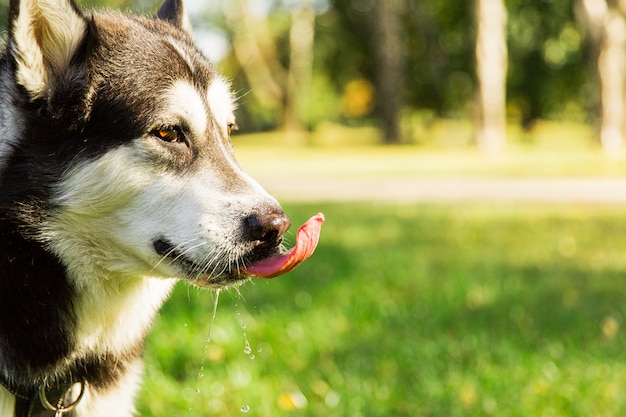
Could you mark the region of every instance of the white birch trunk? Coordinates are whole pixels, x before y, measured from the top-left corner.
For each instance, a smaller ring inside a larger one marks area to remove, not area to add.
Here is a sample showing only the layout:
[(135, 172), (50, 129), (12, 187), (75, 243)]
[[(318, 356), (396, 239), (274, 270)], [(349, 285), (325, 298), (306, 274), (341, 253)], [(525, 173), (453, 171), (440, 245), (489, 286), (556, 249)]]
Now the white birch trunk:
[(284, 123), (285, 129), (294, 131), (302, 130), (302, 124), (298, 115), (298, 110), (301, 98), (306, 96), (311, 83), (313, 58), (315, 13), (310, 5), (308, 0), (301, 0), (292, 16), (292, 25), (290, 31), (290, 55), (289, 70), (287, 80), (287, 98)]
[(476, 70), (478, 81), (478, 110), (479, 114), (477, 130), (477, 143), (480, 149), (487, 152), (494, 152), (500, 150), (504, 145), (506, 138), (506, 84), (507, 62), (506, 29), (506, 11), (503, 0), (476, 0), (476, 26), (477, 30), (476, 47)]
[(280, 64), (275, 48), (275, 40), (271, 38), (270, 31), (264, 21), (251, 16), (245, 3), (241, 1), (222, 2), (222, 10), (233, 36), (232, 49), (250, 85), (252, 94), (256, 95), (264, 105), (275, 109), (282, 109), (285, 95), (284, 87), (285, 71)]
[(583, 8), (586, 14), (590, 35), (599, 45), (599, 50), (597, 66), (600, 94), (600, 144), (608, 155), (621, 155), (624, 150), (624, 130), (626, 126), (626, 106), (624, 94), (624, 76), (626, 69), (626, 21), (619, 4), (611, 7), (607, 4), (606, 0), (582, 0)]
[(605, 35), (598, 61), (598, 69), (601, 86), (601, 100), (602, 116), (600, 138), (603, 149), (609, 154), (613, 155), (622, 154), (624, 145), (625, 108), (624, 97), (624, 73), (626, 65), (625, 47), (626, 37), (626, 23), (623, 16), (616, 10), (609, 10), (605, 27)]

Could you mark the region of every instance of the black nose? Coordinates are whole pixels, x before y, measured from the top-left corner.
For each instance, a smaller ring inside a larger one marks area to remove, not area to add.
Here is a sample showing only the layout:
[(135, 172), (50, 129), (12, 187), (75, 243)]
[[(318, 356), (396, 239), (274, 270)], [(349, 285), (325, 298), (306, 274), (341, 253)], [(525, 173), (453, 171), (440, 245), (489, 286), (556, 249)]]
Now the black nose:
[(244, 232), (247, 238), (251, 241), (258, 242), (259, 245), (271, 246), (280, 243), (283, 235), (289, 229), (291, 222), (288, 216), (281, 209), (266, 209), (254, 213), (248, 216), (244, 221)]

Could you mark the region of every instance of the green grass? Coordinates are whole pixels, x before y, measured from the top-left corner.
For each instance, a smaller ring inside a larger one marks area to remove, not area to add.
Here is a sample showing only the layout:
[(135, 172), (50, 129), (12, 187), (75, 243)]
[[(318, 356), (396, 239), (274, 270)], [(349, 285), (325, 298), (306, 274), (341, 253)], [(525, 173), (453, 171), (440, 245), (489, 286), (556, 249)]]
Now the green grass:
[[(256, 281), (221, 294), (209, 344), (205, 341), (210, 325), (215, 294), (181, 285), (165, 306), (146, 347), (147, 374), (139, 404), (142, 416), (465, 416), (626, 416), (626, 218), (623, 208), (594, 206), (496, 205), (286, 205), (296, 225), (320, 209), (327, 215), (320, 244), (312, 259), (288, 275), (271, 281)], [(254, 357), (244, 353), (247, 339)]]

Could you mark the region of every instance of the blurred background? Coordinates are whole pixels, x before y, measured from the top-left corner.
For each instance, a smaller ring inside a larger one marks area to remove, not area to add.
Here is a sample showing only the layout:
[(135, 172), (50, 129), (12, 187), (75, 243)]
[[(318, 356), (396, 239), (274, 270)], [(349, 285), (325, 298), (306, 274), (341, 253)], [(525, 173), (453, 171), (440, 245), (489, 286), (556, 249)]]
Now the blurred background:
[[(626, 220), (626, 168), (624, 159), (626, 35), (626, 2), (619, 0), (189, 0), (187, 6), (200, 48), (232, 82), (239, 104), (234, 145), (241, 165), (282, 202), (295, 227), (320, 210), (326, 214), (320, 245), (311, 259), (289, 275), (272, 281), (258, 281), (219, 294), (180, 285), (162, 312), (146, 348), (147, 375), (139, 404), (141, 416), (488, 416), (626, 416)], [(150, 15), (159, 7), (153, 0), (83, 0), (82, 6), (129, 9)]]
[[(593, 127), (588, 138), (613, 153), (622, 146), (624, 96), (623, 89), (624, 45), (626, 41), (625, 4), (619, 0), (479, 0), (472, 1), (394, 0), (382, 2), (371, 0), (248, 0), (219, 1), (188, 0), (187, 5), (199, 46), (232, 81), (239, 100), (238, 120), (243, 133), (266, 131), (315, 132), (336, 124), (353, 127), (369, 126), (377, 130), (367, 139), (376, 143), (431, 144), (439, 138), (428, 131), (440, 120), (471, 121), (472, 129), (458, 136), (455, 144), (474, 145), (487, 150), (502, 148), (507, 142), (506, 124), (519, 127), (526, 133), (531, 133), (544, 121), (583, 124)], [(150, 15), (158, 5), (154, 0), (82, 0), (82, 6), (125, 9)]]

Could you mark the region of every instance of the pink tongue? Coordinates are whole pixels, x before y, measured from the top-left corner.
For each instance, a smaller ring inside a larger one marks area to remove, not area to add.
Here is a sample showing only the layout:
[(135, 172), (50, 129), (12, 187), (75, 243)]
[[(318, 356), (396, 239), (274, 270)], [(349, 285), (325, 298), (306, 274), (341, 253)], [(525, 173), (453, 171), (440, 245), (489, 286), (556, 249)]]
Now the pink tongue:
[(299, 228), (296, 235), (296, 243), (294, 247), (286, 253), (277, 255), (263, 260), (246, 268), (245, 272), (250, 275), (263, 278), (273, 278), (291, 271), (307, 259), (312, 255), (318, 243), (322, 224), (325, 219), (323, 213), (319, 213), (312, 217)]

